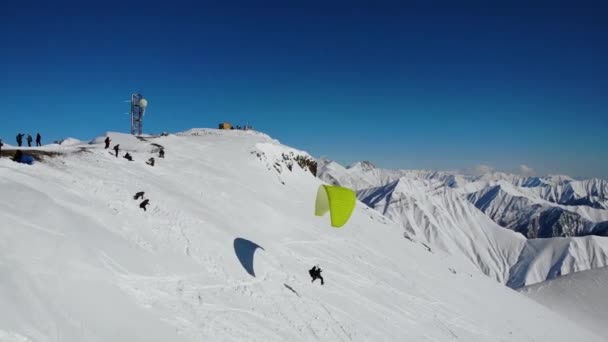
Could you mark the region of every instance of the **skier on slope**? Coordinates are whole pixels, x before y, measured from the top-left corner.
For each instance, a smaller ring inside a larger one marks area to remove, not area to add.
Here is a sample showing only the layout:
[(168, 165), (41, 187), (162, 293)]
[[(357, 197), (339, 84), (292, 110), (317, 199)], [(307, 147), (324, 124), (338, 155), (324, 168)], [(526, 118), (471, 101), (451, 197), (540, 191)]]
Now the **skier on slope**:
[(317, 266), (316, 265), (311, 269), (310, 268), (309, 273), (312, 278), (312, 281), (310, 282), (314, 282), (316, 279), (320, 279), (321, 281), (321, 285), (324, 285), (324, 280), (322, 276), (321, 275), (322, 270)]

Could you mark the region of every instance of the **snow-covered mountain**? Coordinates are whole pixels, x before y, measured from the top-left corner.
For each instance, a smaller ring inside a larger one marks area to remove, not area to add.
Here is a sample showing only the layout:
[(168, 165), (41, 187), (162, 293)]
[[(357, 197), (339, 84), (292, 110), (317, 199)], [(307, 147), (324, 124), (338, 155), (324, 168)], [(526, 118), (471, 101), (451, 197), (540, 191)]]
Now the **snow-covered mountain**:
[(608, 314), (608, 296), (606, 296), (606, 290), (608, 287), (608, 267), (585, 271), (565, 276), (523, 288), (518, 291), (544, 305), (568, 319), (586, 327), (600, 336), (608, 337), (608, 327), (606, 324), (606, 318)]
[(468, 199), (476, 206), (501, 226), (520, 233), (529, 238), (545, 238), (565, 236), (606, 235), (604, 223), (608, 218), (608, 210), (600, 210), (586, 205), (572, 206), (567, 206), (544, 200), (539, 196), (539, 192), (546, 189), (542, 186), (533, 188), (520, 188), (508, 183), (500, 181), (489, 183), (480, 190), (467, 195)]
[[(174, 135), (138, 138), (110, 132), (112, 144), (120, 143), (122, 150), (118, 158), (103, 148), (102, 136), (91, 144), (53, 145), (37, 149), (36, 157), (42, 160), (30, 166), (0, 158), (0, 341), (283, 341), (338, 340), (367, 341), (428, 340), (443, 341), (601, 341), (602, 337), (591, 333), (537, 303), (489, 279), (465, 261), (436, 252), (403, 237), (402, 228), (363, 204), (358, 205), (350, 221), (341, 229), (330, 228), (329, 218), (313, 216), (315, 194), (321, 182), (299, 164), (309, 156), (256, 132), (197, 129)], [(325, 285), (311, 282), (307, 270), (318, 263), (324, 271)], [(151, 202), (145, 212), (132, 195), (141, 190)], [(157, 158), (154, 168), (144, 162), (163, 146), (166, 158)], [(135, 161), (121, 158), (127, 150)], [(507, 230), (497, 230), (496, 234), (516, 234)]]
[[(564, 177), (524, 177), (495, 172), (477, 176), (459, 174), (455, 172), (444, 172), (420, 170), (385, 170), (377, 168), (345, 168), (334, 162), (325, 160), (319, 177), (326, 181), (358, 189), (359, 199), (389, 218), (402, 225), (409, 236), (430, 246), (454, 255), (463, 255), (487, 275), (514, 288), (556, 277), (560, 275), (607, 265), (608, 238), (586, 236), (577, 238), (570, 237), (607, 233), (608, 211), (583, 205), (575, 206), (565, 206), (542, 198), (540, 187), (570, 189), (567, 185), (577, 181)], [(599, 194), (597, 186), (581, 187)], [(526, 239), (526, 237), (561, 237), (549, 239)], [(579, 195), (586, 193), (579, 190)]]

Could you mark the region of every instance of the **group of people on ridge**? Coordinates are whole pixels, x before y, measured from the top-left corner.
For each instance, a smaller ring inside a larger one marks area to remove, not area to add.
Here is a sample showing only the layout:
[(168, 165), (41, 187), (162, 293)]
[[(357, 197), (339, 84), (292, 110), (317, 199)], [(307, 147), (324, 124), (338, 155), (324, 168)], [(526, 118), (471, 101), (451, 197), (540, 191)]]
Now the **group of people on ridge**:
[[(10, 158), (14, 161), (21, 162), (23, 161), (21, 159), (25, 156), (21, 150), (17, 150), (12, 158)], [(23, 138), (27, 135), (20, 133), (16, 135), (16, 140), (18, 147), (23, 147)], [(37, 147), (42, 146), (41, 137), (40, 133), (37, 133), (35, 141)], [(33, 137), (28, 133), (26, 139), (28, 147), (32, 147)], [(0, 158), (1, 156), (2, 148), (4, 144), (1, 138), (0, 140)], [(31, 164), (32, 160), (31, 157), (27, 157), (31, 160), (27, 162)]]
[[(20, 148), (23, 144), (23, 138), (26, 134), (20, 133), (16, 136), (16, 142)], [(32, 147), (32, 143), (33, 139), (31, 135), (27, 134), (26, 140), (28, 145), (28, 147)], [(37, 133), (36, 138), (36, 146), (42, 146), (41, 141), (41, 137), (40, 133)]]
[[(109, 149), (111, 140), (108, 136), (104, 141), (105, 145), (104, 149)], [(118, 157), (119, 152), (120, 148), (120, 144), (116, 144), (113, 148), (115, 152), (115, 157)], [(126, 152), (124, 156), (122, 157), (130, 161), (134, 161), (130, 153)], [(149, 158), (146, 164), (153, 166), (155, 165), (155, 159), (153, 158)], [(164, 158), (165, 152), (164, 153), (164, 148), (159, 149), (159, 158)]]

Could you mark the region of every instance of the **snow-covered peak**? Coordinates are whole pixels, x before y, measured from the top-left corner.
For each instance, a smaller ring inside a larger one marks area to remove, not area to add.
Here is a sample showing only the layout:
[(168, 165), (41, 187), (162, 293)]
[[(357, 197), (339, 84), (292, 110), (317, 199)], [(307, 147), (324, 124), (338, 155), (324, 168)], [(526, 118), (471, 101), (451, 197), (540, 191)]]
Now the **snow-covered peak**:
[(561, 184), (568, 183), (575, 180), (571, 177), (566, 175), (554, 175), (550, 174), (542, 178), (554, 184)]
[(368, 172), (376, 168), (376, 167), (372, 162), (368, 161), (363, 161), (359, 162), (356, 162), (346, 167), (348, 169), (355, 172), (359, 171), (360, 172)]

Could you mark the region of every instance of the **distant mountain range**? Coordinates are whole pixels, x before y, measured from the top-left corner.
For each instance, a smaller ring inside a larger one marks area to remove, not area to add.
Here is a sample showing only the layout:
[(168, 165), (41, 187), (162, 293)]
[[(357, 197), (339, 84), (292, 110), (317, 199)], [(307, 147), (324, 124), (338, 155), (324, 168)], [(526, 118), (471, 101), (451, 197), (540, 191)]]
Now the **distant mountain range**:
[(554, 278), (563, 274), (604, 266), (608, 264), (608, 215), (608, 182), (602, 179), (576, 180), (568, 176), (526, 177), (498, 172), (474, 175), (448, 171), (410, 170), (387, 170), (375, 167), (371, 162), (360, 162), (344, 167), (333, 161), (323, 159), (318, 162), (318, 177), (327, 182), (356, 189), (360, 200), (403, 226), (406, 236), (424, 243), (433, 248), (453, 254), (462, 254), (489, 276), (514, 288)]

